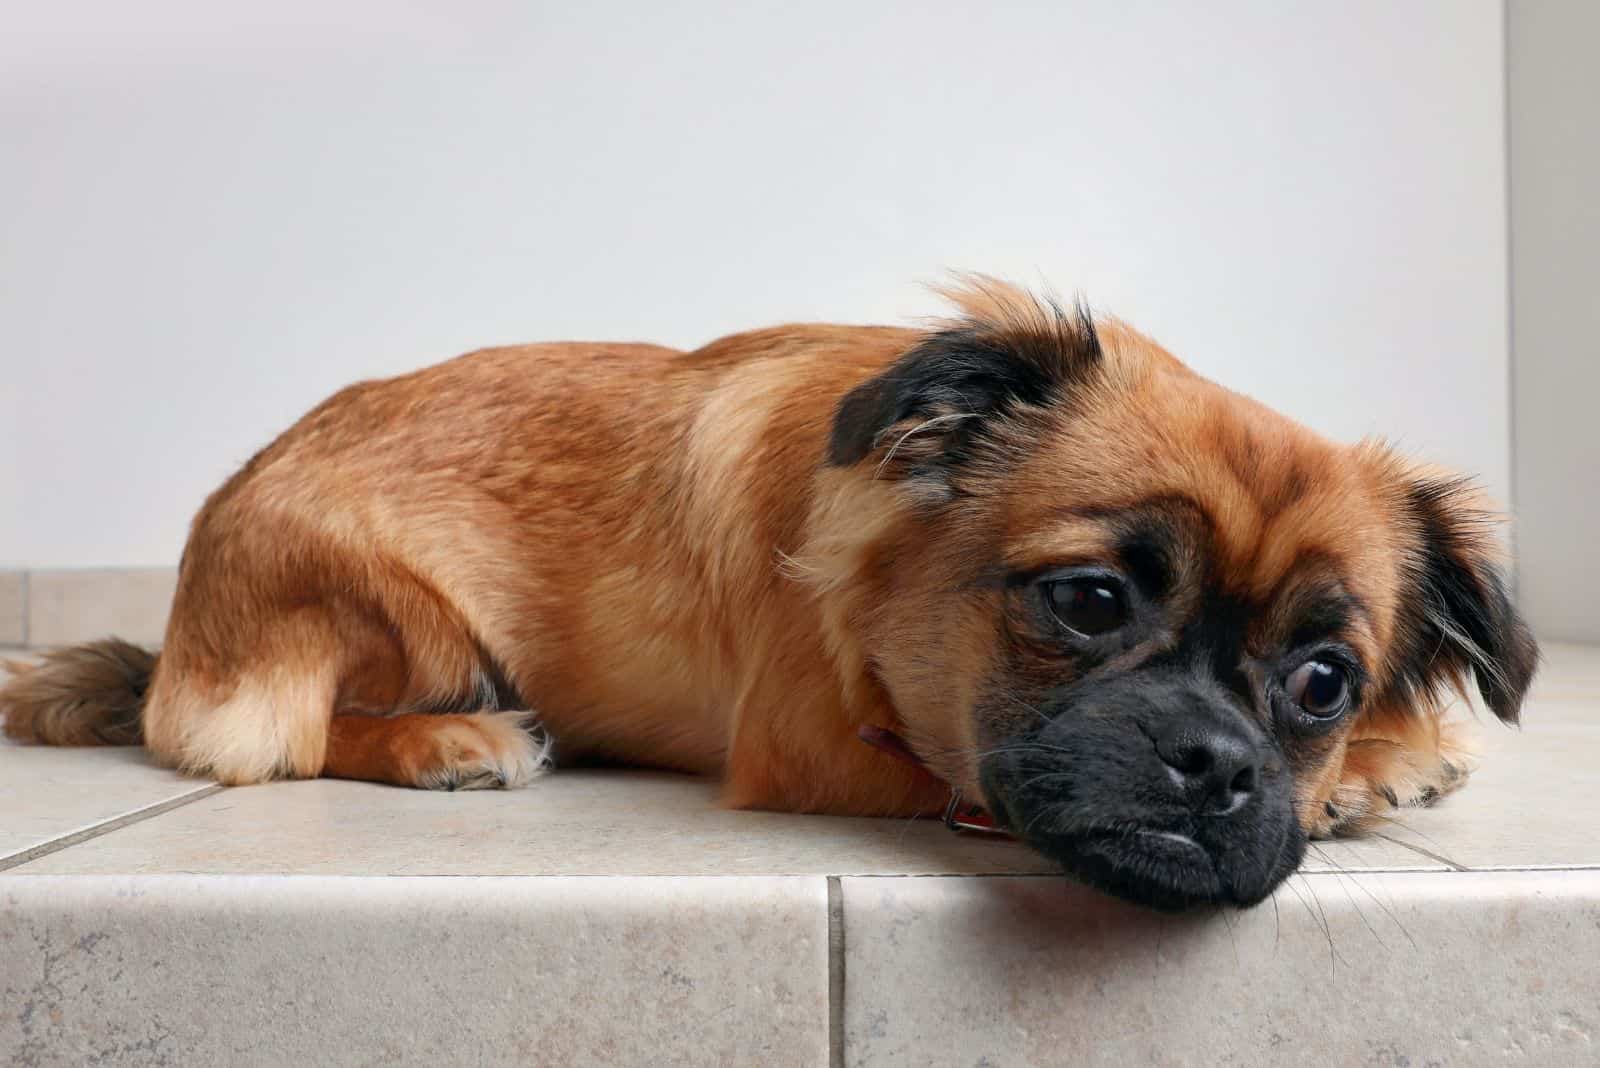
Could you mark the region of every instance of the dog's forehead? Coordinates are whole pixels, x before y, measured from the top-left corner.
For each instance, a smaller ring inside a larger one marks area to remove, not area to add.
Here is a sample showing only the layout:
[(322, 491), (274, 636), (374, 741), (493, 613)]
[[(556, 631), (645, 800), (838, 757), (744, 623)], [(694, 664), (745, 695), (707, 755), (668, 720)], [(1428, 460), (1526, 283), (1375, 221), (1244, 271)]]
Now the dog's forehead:
[(1381, 474), (1360, 449), (1335, 443), (1250, 399), (1219, 387), (1173, 362), (1162, 361), (1137, 378), (1114, 379), (1085, 392), (1017, 470), (1010, 497), (1008, 553), (1044, 564), (1055, 558), (1089, 557), (1114, 551), (1139, 523), (1168, 533), (1176, 549), (1228, 594), (1264, 608), (1305, 602), (1316, 589), (1347, 596), (1362, 605), (1363, 626), (1375, 646), (1386, 642), (1394, 615), (1401, 543)]

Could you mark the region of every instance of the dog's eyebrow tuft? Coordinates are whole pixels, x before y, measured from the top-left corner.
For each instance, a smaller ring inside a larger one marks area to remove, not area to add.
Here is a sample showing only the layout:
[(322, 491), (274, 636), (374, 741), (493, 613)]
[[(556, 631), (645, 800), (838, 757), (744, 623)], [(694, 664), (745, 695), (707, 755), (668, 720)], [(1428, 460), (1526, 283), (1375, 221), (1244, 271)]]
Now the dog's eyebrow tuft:
[(1169, 592), (1173, 584), (1175, 568), (1174, 561), (1177, 533), (1164, 521), (1143, 518), (1129, 526), (1116, 546), (1116, 552), (1123, 565), (1147, 597), (1158, 598)]
[(1199, 524), (1210, 529), (1213, 524), (1209, 511), (1196, 497), (1180, 491), (1167, 491), (1125, 502), (1067, 505), (1056, 510), (1056, 514), (1066, 517), (1099, 520), (1115, 520), (1130, 529), (1140, 523), (1162, 523), (1170, 529)]
[(1370, 614), (1364, 602), (1357, 596), (1342, 589), (1332, 589), (1310, 596), (1296, 614), (1296, 621), (1289, 637), (1289, 647), (1299, 648), (1346, 633), (1355, 625), (1358, 619), (1370, 619)]

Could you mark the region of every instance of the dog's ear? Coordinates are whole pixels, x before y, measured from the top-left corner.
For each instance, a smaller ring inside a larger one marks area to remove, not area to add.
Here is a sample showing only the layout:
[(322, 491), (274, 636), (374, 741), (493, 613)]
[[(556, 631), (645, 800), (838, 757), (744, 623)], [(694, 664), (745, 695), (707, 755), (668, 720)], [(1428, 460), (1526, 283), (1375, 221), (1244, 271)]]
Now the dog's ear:
[(911, 477), (936, 475), (971, 457), (978, 442), (992, 440), (998, 424), (1027, 410), (1046, 407), (1097, 370), (1103, 356), (1092, 318), (1081, 304), (1069, 311), (1051, 302), (1040, 301), (1008, 287), (995, 284), (955, 294), (969, 315), (923, 337), (883, 373), (848, 392), (836, 410), (826, 459), (832, 466), (849, 466), (883, 450), (882, 464), (894, 459)]
[(1516, 723), (1540, 656), (1534, 637), (1510, 599), (1497, 561), (1496, 515), (1481, 503), (1480, 495), (1467, 479), (1424, 475), (1408, 479), (1403, 505), (1414, 526), (1418, 541), (1408, 560), (1402, 619), (1410, 648), (1400, 682), (1415, 690), (1431, 690), (1442, 684), (1463, 688), (1471, 676), (1486, 705), (1502, 721)]

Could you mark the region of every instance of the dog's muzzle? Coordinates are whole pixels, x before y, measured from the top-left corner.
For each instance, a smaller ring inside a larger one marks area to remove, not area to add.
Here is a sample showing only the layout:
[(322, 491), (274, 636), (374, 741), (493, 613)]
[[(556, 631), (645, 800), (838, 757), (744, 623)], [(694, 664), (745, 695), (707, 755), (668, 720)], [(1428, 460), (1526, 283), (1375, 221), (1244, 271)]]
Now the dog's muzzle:
[(979, 776), (995, 822), (1087, 883), (1136, 903), (1169, 910), (1207, 902), (1249, 906), (1265, 898), (1300, 862), (1306, 843), (1293, 814), (1291, 777), (1277, 745), (1220, 690), (1186, 681), (1129, 680), (1044, 709), (1046, 721), (1030, 734), (1009, 739), (982, 762)]

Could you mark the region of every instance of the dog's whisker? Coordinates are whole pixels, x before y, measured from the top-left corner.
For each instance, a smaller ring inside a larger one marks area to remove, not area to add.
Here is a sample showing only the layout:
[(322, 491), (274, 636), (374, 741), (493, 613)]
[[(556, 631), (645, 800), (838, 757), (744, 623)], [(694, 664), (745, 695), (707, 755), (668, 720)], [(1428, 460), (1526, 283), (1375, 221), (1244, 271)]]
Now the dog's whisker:
[(1327, 926), (1325, 917), (1320, 917), (1317, 911), (1313, 910), (1309, 902), (1296, 884), (1296, 878), (1292, 877), (1285, 880), (1282, 885), (1290, 890), (1301, 904), (1314, 924), (1329, 942), (1330, 952), (1332, 951), (1332, 939), (1331, 932)]
[(1327, 939), (1330, 952), (1330, 972), (1339, 963), (1347, 963), (1339, 952), (1336, 946), (1330, 923), (1321, 902), (1313, 880), (1306, 879), (1306, 888), (1311, 895), (1321, 921), (1321, 925)]
[(1387, 949), (1387, 945), (1368, 919), (1366, 915), (1344, 881), (1349, 876), (1344, 868), (1331, 858), (1321, 849), (1313, 844), (1312, 848), (1316, 850), (1318, 857), (1326, 864), (1330, 866), (1338, 884), (1345, 893), (1356, 913), (1380, 947)]
[(1002, 697), (1035, 716), (1043, 723), (1047, 724), (1052, 721), (1043, 711), (1013, 693), (1009, 689), (1001, 688), (998, 692)]
[[(1397, 927), (1414, 949), (1419, 947), (1406, 926), (1389, 906), (1360, 881), (1356, 873), (1340, 865), (1330, 857), (1319, 847), (1315, 847), (1319, 856), (1338, 871), (1347, 875), (1351, 880)], [(1383, 940), (1379, 939), (1381, 945)]]
[[(1405, 820), (1382, 813), (1372, 813), (1371, 818), (1378, 822), (1419, 837), (1439, 851), (1445, 847), (1437, 840)], [(1405, 848), (1414, 848), (1402, 840), (1373, 830), (1372, 836)]]
[(967, 747), (955, 747), (930, 751), (930, 755), (946, 758), (966, 758), (981, 760), (991, 756), (1024, 753), (1040, 754), (1051, 753), (1066, 755), (1077, 755), (1074, 750), (1059, 746), (1037, 742), (1008, 743), (985, 749), (975, 749)]
[(1280, 913), (1277, 892), (1269, 894), (1269, 899), (1272, 904), (1274, 915), (1274, 954), (1278, 951), (1281, 935), (1281, 917)]
[(1020, 793), (1043, 782), (1055, 780), (1070, 779), (1074, 777), (1072, 772), (1057, 771), (1039, 773), (1018, 783), (1013, 789)]
[(1242, 972), (1242, 964), (1239, 954), (1234, 924), (1228, 913), (1228, 907), (1224, 904), (1219, 902), (1214, 905), (1217, 914), (1221, 916), (1222, 920), (1228, 931), (1235, 961), (1237, 971)]

